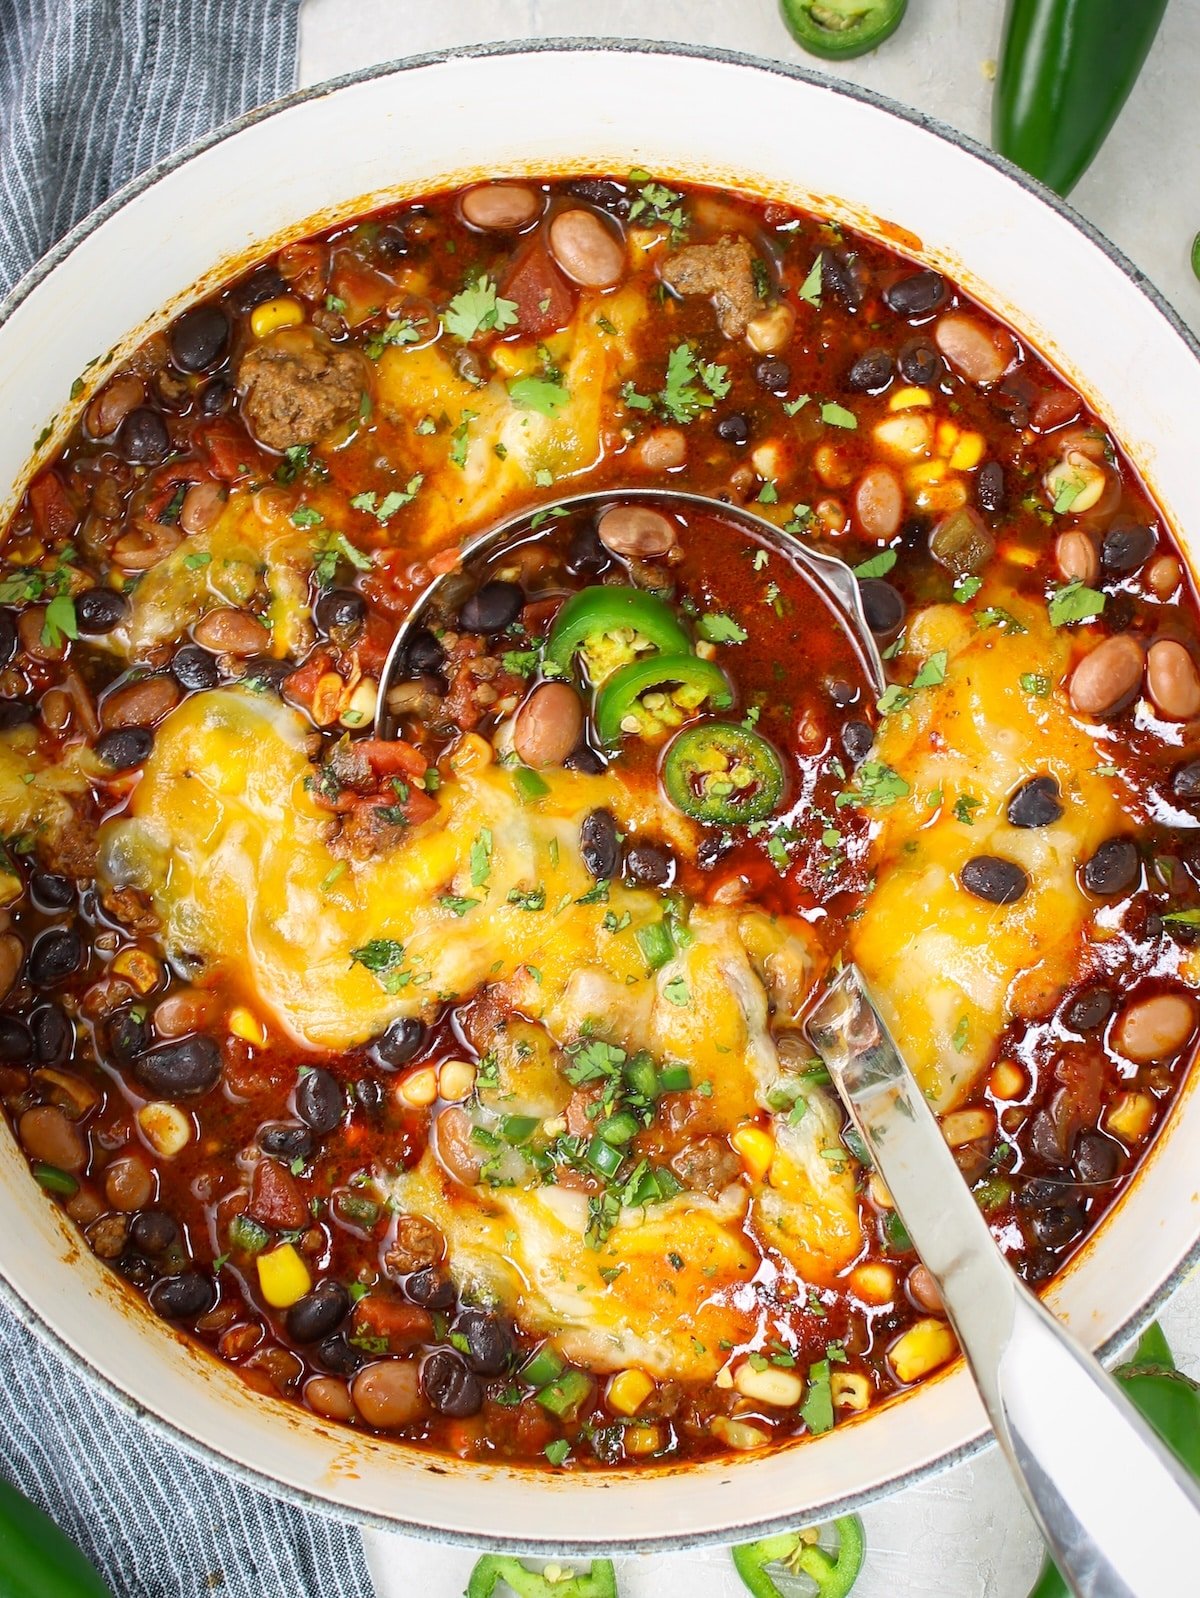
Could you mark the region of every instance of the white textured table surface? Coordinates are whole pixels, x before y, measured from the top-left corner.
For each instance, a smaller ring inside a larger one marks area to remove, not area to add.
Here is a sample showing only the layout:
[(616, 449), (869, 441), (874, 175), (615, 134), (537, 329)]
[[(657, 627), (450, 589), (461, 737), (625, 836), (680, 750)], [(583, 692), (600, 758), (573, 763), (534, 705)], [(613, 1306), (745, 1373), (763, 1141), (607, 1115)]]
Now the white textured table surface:
[[(677, 40), (814, 65), (791, 40), (769, 0), (485, 0), (305, 0), (301, 29), (301, 82), (307, 84), (391, 58), (466, 44), (533, 37), (612, 36)], [(1191, 239), (1200, 226), (1200, 122), (1200, 3), (1175, 0), (1145, 70), (1110, 140), (1071, 198), (1078, 209), (1119, 245), (1160, 288), (1192, 327), (1200, 332), (1200, 287), (1188, 265)], [(975, 1460), (875, 1506), (865, 1514), (868, 1560), (854, 1598), (1024, 1598), (1041, 1558), (1038, 1538), (995, 1448)], [(980, 140), (988, 140), (991, 88), (986, 69), (998, 51), (1001, 0), (913, 0), (903, 28), (881, 51), (839, 68), (842, 75), (931, 113)], [(367, 1547), (379, 1598), (459, 1598), (476, 1556), (399, 1537), (369, 1536)], [(744, 1592), (723, 1550), (633, 1558), (620, 1563), (621, 1598), (739, 1598)], [(1195, 1375), (1200, 1367), (1200, 1280), (1193, 1276), (1161, 1318), (1182, 1365)]]

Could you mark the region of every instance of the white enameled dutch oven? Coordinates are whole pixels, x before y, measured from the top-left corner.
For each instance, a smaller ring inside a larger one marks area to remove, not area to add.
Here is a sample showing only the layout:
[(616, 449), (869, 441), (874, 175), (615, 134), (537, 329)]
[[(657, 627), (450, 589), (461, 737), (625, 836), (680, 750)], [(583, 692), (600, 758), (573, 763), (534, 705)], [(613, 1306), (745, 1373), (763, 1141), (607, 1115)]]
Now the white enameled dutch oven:
[[(382, 203), (494, 175), (631, 170), (740, 188), (825, 212), (947, 272), (1039, 346), (1081, 390), (1132, 453), (1196, 566), (1200, 560), (1200, 477), (1193, 423), (1200, 414), (1200, 352), (1178, 320), (1120, 255), (1044, 191), (948, 130), (859, 90), (770, 62), (639, 44), (578, 41), (488, 49), (415, 60), (306, 92), (240, 121), (141, 178), (70, 235), (11, 296), (0, 325), (0, 510), (8, 515), (41, 452), (53, 447), (114, 359), (232, 271), (280, 243)], [(75, 1364), (184, 1445), (262, 1488), (365, 1523), (402, 1527), (441, 1539), (551, 1553), (730, 1541), (855, 1507), (971, 1452), (986, 1437), (983, 1412), (961, 1367), (828, 1436), (763, 1457), (656, 1473), (558, 1475), (454, 1464), (332, 1426), (252, 1390), (133, 1301), (34, 1184), (11, 1136), (0, 1136), (0, 1270), (23, 1314)], [(1050, 1293), (1050, 1303), (1091, 1348), (1116, 1348), (1161, 1301), (1196, 1255), (1200, 1236), (1200, 1099), (1191, 1082), (1129, 1191)], [(114, 352), (84, 373), (83, 389), (67, 400), (88, 359)]]

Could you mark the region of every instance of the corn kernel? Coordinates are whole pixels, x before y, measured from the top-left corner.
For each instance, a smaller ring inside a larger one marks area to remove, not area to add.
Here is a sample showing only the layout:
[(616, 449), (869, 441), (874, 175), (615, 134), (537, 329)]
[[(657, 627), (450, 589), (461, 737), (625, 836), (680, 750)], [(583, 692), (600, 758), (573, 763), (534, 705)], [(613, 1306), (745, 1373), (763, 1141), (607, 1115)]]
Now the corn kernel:
[(730, 1368), (727, 1364), (718, 1371), (714, 1379), (714, 1385), (721, 1390), (731, 1390), (735, 1382)]
[(409, 1105), (416, 1108), (428, 1107), (434, 1103), (438, 1095), (437, 1075), (432, 1067), (423, 1067), (406, 1076), (398, 1087), (399, 1096)]
[(779, 302), (750, 320), (746, 329), (746, 340), (754, 351), (761, 354), (772, 354), (785, 347), (792, 337), (796, 318), (794, 309), (785, 302)]
[(256, 1260), (260, 1289), (267, 1303), (275, 1308), (288, 1308), (312, 1290), (312, 1278), (306, 1263), (292, 1244), (286, 1243), (266, 1253), (259, 1254)]
[(482, 770), (492, 764), (494, 757), (494, 747), (478, 733), (467, 733), (459, 740), (448, 760), (452, 770), (459, 774), (468, 774)]
[(888, 407), (891, 412), (899, 412), (911, 409), (931, 406), (931, 395), (927, 389), (910, 386), (899, 389), (890, 397)]
[(772, 1134), (756, 1126), (748, 1125), (737, 1128), (730, 1138), (732, 1146), (740, 1156), (752, 1181), (761, 1182), (769, 1169), (774, 1155), (775, 1140)]
[(939, 481), (912, 490), (913, 508), (924, 513), (945, 514), (960, 508), (966, 503), (967, 494), (962, 477), (948, 476)]
[(366, 726), (374, 719), (378, 694), (378, 684), (373, 678), (363, 678), (351, 693), (349, 700), (340, 717), (341, 724), (347, 728), (354, 729)]
[(786, 468), (786, 461), (782, 451), (775, 441), (767, 441), (755, 448), (751, 456), (751, 463), (759, 476), (768, 480), (775, 480), (782, 476)]
[(936, 434), (936, 440), (939, 453), (948, 457), (952, 452), (958, 440), (960, 431), (955, 424), (947, 420), (942, 420), (937, 423)]
[(759, 1370), (748, 1360), (740, 1365), (734, 1375), (734, 1386), (743, 1396), (772, 1407), (789, 1408), (800, 1403), (804, 1390), (803, 1381), (794, 1371), (770, 1366)]
[(983, 456), (985, 444), (983, 436), (979, 432), (969, 431), (961, 434), (950, 457), (949, 465), (956, 471), (970, 471), (978, 466)]
[(909, 487), (914, 490), (926, 485), (941, 483), (944, 478), (947, 470), (945, 461), (941, 457), (911, 465), (906, 475)]
[(311, 707), (312, 718), (319, 727), (331, 726), (340, 718), (346, 685), (341, 676), (335, 672), (321, 673), (315, 686)]
[(1122, 1093), (1107, 1112), (1105, 1119), (1105, 1129), (1126, 1143), (1137, 1143), (1147, 1135), (1153, 1122), (1154, 1112), (1154, 1101), (1147, 1093), (1133, 1091)]
[[(717, 646), (709, 641), (701, 639), (696, 642), (695, 653), (700, 658), (708, 660), (715, 659), (717, 652)], [(23, 890), (23, 886), (18, 878), (16, 880), (17, 896)]]
[(990, 1090), (994, 1097), (1003, 1101), (1012, 1101), (1021, 1098), (1026, 1090), (1027, 1084), (1025, 1073), (1011, 1061), (1001, 1061), (994, 1067), (989, 1080)]
[(656, 1424), (635, 1426), (626, 1428), (623, 1434), (624, 1453), (628, 1456), (643, 1457), (660, 1451), (664, 1445), (664, 1436), (662, 1427)]
[(236, 1006), (229, 1013), (226, 1024), (229, 1033), (256, 1047), (264, 1047), (268, 1038), (267, 1029), (260, 1019), (244, 1006)]
[(475, 1066), (469, 1061), (454, 1059), (443, 1062), (438, 1073), (438, 1086), (442, 1099), (458, 1103), (468, 1098), (474, 1089), (477, 1074)]
[(548, 1138), (553, 1139), (561, 1135), (568, 1130), (567, 1118), (560, 1116), (547, 1119), (542, 1123), (542, 1131)]
[(710, 1429), (713, 1435), (726, 1446), (736, 1451), (750, 1451), (766, 1445), (770, 1440), (769, 1434), (761, 1428), (742, 1421), (734, 1420), (718, 1415), (710, 1422)]
[(111, 970), (134, 987), (139, 994), (148, 994), (158, 983), (162, 976), (162, 966), (151, 954), (137, 947), (130, 947), (121, 951), (112, 961)]
[(255, 338), (264, 339), (278, 329), (301, 323), (304, 319), (304, 310), (297, 300), (289, 296), (282, 296), (264, 302), (254, 308), (251, 314), (251, 328)]
[(24, 883), (20, 876), (5, 870), (0, 870), (0, 906), (6, 906), (16, 901), (24, 891)]
[(877, 1208), (890, 1210), (894, 1208), (894, 1201), (889, 1188), (877, 1172), (872, 1172), (868, 1184), (871, 1201)]
[(162, 1157), (171, 1158), (183, 1150), (192, 1139), (193, 1127), (190, 1117), (175, 1104), (162, 1101), (155, 1101), (143, 1105), (137, 1113), (138, 1124), (149, 1145)]
[(837, 1371), (831, 1374), (830, 1385), (834, 1407), (855, 1412), (863, 1412), (869, 1407), (872, 1397), (872, 1389), (869, 1379), (861, 1373)]
[(867, 1263), (857, 1267), (852, 1271), (849, 1279), (852, 1290), (861, 1301), (882, 1306), (894, 1300), (896, 1291), (895, 1273), (890, 1266), (880, 1263)]
[(645, 1372), (637, 1368), (628, 1368), (614, 1375), (607, 1386), (606, 1401), (609, 1408), (615, 1413), (629, 1417), (635, 1415), (654, 1389), (655, 1383)]
[(901, 1336), (889, 1351), (889, 1360), (898, 1379), (904, 1383), (911, 1383), (952, 1359), (959, 1348), (953, 1332), (945, 1321), (931, 1317), (918, 1321)]
[(974, 1108), (952, 1112), (946, 1115), (941, 1122), (943, 1135), (950, 1148), (957, 1148), (991, 1135), (995, 1126), (994, 1117), (987, 1109)]
[(1062, 505), (1062, 513), (1082, 514), (1094, 507), (1104, 492), (1108, 481), (1106, 471), (1079, 450), (1069, 450), (1064, 458), (1053, 465), (1043, 478), (1044, 489), (1052, 504)]
[(537, 364), (536, 351), (527, 344), (520, 343), (512, 344), (499, 342), (494, 344), (489, 352), (494, 368), (501, 376), (510, 379), (524, 375), (534, 370)]
[(900, 461), (917, 460), (928, 454), (932, 442), (933, 426), (930, 416), (918, 412), (906, 412), (886, 418), (873, 428), (873, 437), (878, 448), (890, 459)]
[(828, 444), (820, 444), (813, 453), (812, 464), (823, 485), (829, 488), (837, 488), (846, 487), (855, 476), (853, 464), (833, 446)]

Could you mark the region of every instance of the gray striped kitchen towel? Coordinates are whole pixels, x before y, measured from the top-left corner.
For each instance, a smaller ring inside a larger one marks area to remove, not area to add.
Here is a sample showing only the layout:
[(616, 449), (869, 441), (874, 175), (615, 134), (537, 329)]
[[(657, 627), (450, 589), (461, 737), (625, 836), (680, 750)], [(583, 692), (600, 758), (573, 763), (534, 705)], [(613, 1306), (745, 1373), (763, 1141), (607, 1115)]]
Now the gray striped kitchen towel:
[[(241, 111), (289, 90), (296, 76), (298, 0), (0, 0), (0, 295), (75, 222), (111, 192), (167, 153)], [(342, 1524), (286, 1506), (231, 1480), (166, 1442), (63, 1365), (15, 1316), (0, 1307), (0, 1472), (47, 1510), (105, 1574), (117, 1598), (369, 1598), (371, 1586), (356, 1533)]]

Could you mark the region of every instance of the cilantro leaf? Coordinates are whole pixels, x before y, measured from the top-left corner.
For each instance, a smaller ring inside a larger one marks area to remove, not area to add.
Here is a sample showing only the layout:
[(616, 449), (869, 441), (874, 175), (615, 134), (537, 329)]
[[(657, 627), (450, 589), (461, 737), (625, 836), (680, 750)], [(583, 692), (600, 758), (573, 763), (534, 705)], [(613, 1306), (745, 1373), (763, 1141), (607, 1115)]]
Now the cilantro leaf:
[(929, 656), (919, 670), (912, 683), (914, 690), (942, 684), (945, 680), (948, 655), (946, 650), (940, 650)]
[(853, 413), (836, 402), (826, 402), (821, 405), (820, 412), (822, 421), (829, 425), (849, 430), (856, 430), (858, 425), (857, 419)]
[(61, 593), (55, 595), (48, 603), (44, 616), (41, 637), (42, 644), (49, 649), (57, 649), (62, 643), (64, 638), (74, 640), (78, 638), (78, 629), (74, 602), (69, 594)]
[(819, 253), (816, 257), (805, 279), (798, 292), (801, 299), (815, 307), (819, 307), (821, 302), (823, 266), (823, 256)]
[(894, 549), (885, 549), (852, 568), (855, 576), (860, 579), (871, 579), (883, 577), (896, 566), (898, 555)]
[(1047, 602), (1048, 615), (1052, 626), (1059, 627), (1091, 619), (1101, 614), (1105, 607), (1107, 596), (1103, 593), (1085, 586), (1079, 579), (1056, 589)]
[(543, 376), (530, 375), (512, 380), (508, 385), (508, 393), (517, 409), (530, 410), (547, 417), (554, 417), (567, 404), (569, 397), (568, 392), (562, 383)]
[(405, 956), (404, 946), (393, 939), (374, 939), (351, 951), (351, 963), (361, 965), (375, 976), (386, 992), (393, 994), (398, 992), (412, 980), (412, 973), (402, 969)]
[(452, 298), (443, 319), (446, 331), (465, 344), (481, 332), (502, 331), (514, 325), (518, 319), (517, 303), (497, 296), (497, 286), (485, 275), (467, 286)]
[(745, 642), (748, 636), (747, 631), (731, 618), (723, 613), (701, 615), (696, 628), (702, 639), (714, 643), (740, 644)]

